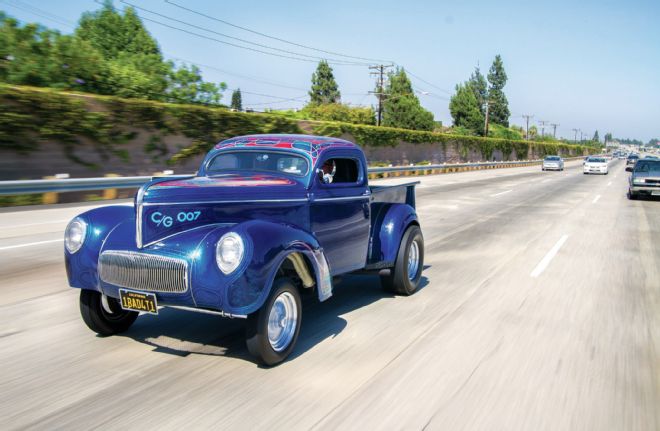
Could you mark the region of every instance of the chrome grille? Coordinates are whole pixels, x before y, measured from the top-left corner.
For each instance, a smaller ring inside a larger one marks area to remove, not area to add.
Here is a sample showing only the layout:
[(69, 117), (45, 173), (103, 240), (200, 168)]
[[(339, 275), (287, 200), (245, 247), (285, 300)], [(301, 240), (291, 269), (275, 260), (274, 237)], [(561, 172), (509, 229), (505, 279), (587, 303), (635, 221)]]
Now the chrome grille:
[(176, 258), (129, 251), (104, 251), (99, 258), (99, 275), (102, 281), (121, 287), (145, 291), (172, 293), (179, 293), (187, 291), (188, 281), (188, 266), (185, 260)]

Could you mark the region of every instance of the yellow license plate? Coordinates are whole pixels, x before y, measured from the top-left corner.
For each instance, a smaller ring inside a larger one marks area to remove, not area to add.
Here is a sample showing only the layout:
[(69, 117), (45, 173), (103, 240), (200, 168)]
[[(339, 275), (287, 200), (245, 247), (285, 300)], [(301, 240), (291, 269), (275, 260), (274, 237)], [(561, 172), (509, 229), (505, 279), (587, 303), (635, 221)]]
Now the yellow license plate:
[(155, 294), (135, 291), (123, 289), (119, 289), (121, 307), (125, 310), (144, 312), (152, 314), (158, 314), (157, 302)]

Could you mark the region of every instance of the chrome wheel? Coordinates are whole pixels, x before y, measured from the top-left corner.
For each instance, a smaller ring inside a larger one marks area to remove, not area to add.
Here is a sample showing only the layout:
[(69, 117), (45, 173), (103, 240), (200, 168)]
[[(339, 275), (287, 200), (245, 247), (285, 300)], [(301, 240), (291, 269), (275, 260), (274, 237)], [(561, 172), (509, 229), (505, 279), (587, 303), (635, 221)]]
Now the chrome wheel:
[(282, 292), (275, 300), (270, 310), (268, 321), (268, 339), (271, 346), (275, 352), (280, 352), (286, 349), (293, 339), (296, 332), (298, 317), (298, 312), (296, 300), (290, 292)]
[(409, 280), (413, 280), (416, 278), (419, 266), (419, 247), (417, 241), (412, 241), (409, 249), (407, 270)]

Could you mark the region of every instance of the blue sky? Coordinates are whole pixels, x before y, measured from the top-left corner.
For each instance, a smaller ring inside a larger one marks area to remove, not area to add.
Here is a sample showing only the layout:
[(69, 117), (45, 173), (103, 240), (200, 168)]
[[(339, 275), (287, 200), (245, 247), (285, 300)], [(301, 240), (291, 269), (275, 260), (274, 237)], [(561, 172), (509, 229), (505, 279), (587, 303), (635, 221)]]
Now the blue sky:
[[(660, 1), (549, 1), (545, 2), (501, 1), (355, 1), (335, 0), (331, 2), (283, 1), (224, 2), (204, 0), (171, 0), (219, 19), (293, 42), (346, 55), (394, 61), (428, 83), (413, 77), (413, 84), (420, 92), (420, 102), (445, 124), (451, 124), (447, 101), (456, 84), (467, 79), (478, 63), (485, 74), (496, 53), (502, 56), (509, 80), (505, 89), (512, 114), (511, 123), (523, 125), (522, 114), (534, 114), (533, 125), (542, 120), (560, 124), (556, 135), (573, 138), (573, 127), (590, 134), (612, 132), (614, 136), (647, 140), (660, 135)], [(147, 21), (146, 25), (168, 58), (178, 58), (212, 67), (201, 67), (206, 80), (226, 82), (230, 88), (240, 87), (244, 93), (244, 105), (257, 109), (302, 107), (316, 64), (261, 54), (200, 38)], [(101, 7), (92, 0), (0, 0), (0, 9), (21, 20), (35, 21), (68, 33), (83, 11)], [(301, 52), (311, 56), (332, 56), (262, 37), (180, 9), (162, 0), (125, 0), (138, 6), (217, 32), (285, 50)], [(375, 98), (366, 93), (375, 85), (366, 66), (333, 65), (344, 102), (359, 105), (375, 104)], [(229, 39), (137, 10), (140, 15), (222, 40)], [(115, 5), (121, 9), (125, 4), (115, 0)]]

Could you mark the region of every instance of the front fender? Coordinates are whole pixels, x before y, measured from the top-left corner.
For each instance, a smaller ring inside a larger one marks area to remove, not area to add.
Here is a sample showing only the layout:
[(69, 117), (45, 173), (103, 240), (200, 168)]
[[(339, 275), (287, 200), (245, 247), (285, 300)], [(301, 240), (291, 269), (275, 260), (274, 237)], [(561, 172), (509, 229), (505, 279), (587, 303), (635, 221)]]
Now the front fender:
[(134, 210), (132, 206), (113, 205), (90, 210), (79, 215), (87, 224), (87, 235), (82, 246), (77, 252), (72, 254), (64, 249), (66, 271), (70, 286), (80, 288), (100, 290), (97, 268), (99, 255), (103, 243), (111, 232), (120, 224), (127, 221), (134, 222)]
[(328, 266), (319, 243), (312, 234), (294, 226), (258, 220), (253, 220), (236, 225), (233, 229), (251, 242), (251, 254), (249, 262), (241, 275), (234, 280), (225, 290), (224, 309), (235, 314), (249, 314), (258, 310), (265, 302), (269, 294), (278, 270), (284, 261), (291, 253), (298, 252), (305, 256), (314, 274), (320, 301), (330, 298), (332, 290)]
[(383, 203), (375, 205), (373, 216), (372, 231), (372, 242), (369, 255), (367, 268), (386, 268), (394, 266), (401, 240), (406, 229), (413, 223), (419, 223), (415, 209), (411, 206), (407, 204), (393, 204)]

